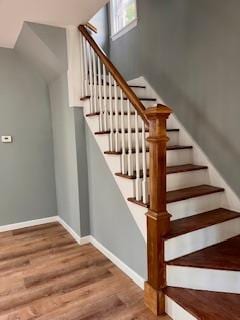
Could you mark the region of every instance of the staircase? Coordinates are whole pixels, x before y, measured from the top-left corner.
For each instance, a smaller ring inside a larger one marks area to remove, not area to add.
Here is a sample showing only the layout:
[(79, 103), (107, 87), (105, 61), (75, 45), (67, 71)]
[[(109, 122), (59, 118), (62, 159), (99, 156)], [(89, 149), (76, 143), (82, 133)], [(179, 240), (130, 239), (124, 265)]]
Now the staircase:
[[(82, 100), (85, 106), (86, 120), (95, 138), (139, 228), (147, 241), (148, 249), (148, 277), (145, 287), (145, 303), (157, 315), (166, 313), (175, 320), (201, 319), (208, 320), (240, 320), (240, 213), (235, 210), (240, 208), (239, 202), (230, 189), (218, 176), (205, 156), (201, 156), (195, 145), (185, 143), (186, 132), (172, 114), (169, 108), (159, 103), (159, 97), (149, 94), (145, 84), (128, 85), (106, 56), (94, 41), (86, 27), (79, 26), (81, 37), (82, 63)], [(146, 219), (144, 214), (148, 211)]]

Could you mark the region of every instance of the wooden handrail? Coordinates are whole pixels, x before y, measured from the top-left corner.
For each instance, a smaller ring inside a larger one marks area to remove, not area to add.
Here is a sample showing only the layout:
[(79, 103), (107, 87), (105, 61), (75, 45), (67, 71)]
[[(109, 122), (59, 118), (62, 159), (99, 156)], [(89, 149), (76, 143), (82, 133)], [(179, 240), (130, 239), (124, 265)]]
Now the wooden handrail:
[(145, 107), (127, 83), (123, 77), (112, 63), (107, 56), (91, 36), (84, 25), (80, 25), (78, 28), (79, 30), (88, 42), (107, 69), (111, 74), (130, 102), (147, 125), (149, 123), (145, 113)]
[(98, 31), (96, 27), (89, 22), (88, 21), (85, 25), (86, 28), (89, 29), (95, 33), (98, 33)]

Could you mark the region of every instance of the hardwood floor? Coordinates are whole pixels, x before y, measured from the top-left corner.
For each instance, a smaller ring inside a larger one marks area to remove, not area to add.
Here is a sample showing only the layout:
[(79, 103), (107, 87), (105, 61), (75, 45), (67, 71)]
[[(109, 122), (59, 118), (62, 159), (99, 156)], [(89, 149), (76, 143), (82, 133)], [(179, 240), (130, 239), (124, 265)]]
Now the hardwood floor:
[(28, 320), (32, 319), (47, 320), (126, 320), (150, 320), (159, 319), (166, 320), (171, 318), (167, 317), (156, 318), (146, 309), (143, 302), (143, 291), (138, 287), (95, 248), (91, 245), (79, 246), (60, 224), (52, 223), (8, 232), (0, 233), (0, 320)]

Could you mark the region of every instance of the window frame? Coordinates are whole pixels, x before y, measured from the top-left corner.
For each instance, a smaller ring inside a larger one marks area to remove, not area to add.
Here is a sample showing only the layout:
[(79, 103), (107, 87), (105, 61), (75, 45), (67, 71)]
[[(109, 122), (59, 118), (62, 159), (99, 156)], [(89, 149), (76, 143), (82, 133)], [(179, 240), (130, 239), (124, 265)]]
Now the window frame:
[(122, 36), (137, 26), (138, 22), (138, 5), (137, 0), (134, 0), (136, 4), (136, 18), (129, 23), (121, 29), (116, 32), (115, 31), (115, 16), (113, 6), (113, 1), (115, 0), (111, 0), (110, 3), (110, 23), (111, 39), (114, 41)]

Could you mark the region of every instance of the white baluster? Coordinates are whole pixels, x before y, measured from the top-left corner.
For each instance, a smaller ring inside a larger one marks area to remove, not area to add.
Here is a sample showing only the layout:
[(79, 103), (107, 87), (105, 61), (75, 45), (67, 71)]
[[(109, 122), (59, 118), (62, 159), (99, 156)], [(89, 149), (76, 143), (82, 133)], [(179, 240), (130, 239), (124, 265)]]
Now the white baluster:
[(141, 200), (141, 196), (142, 196), (141, 192), (141, 188), (140, 165), (139, 139), (139, 135), (138, 118), (138, 114), (136, 110), (135, 111), (135, 117), (134, 115), (135, 123), (135, 154), (136, 172), (135, 188), (136, 192), (136, 200), (139, 201)]
[(104, 126), (104, 131), (107, 131), (108, 130), (107, 119), (108, 112), (107, 107), (107, 89), (106, 72), (106, 68), (104, 64), (103, 65), (103, 96), (104, 100), (103, 98), (104, 108), (104, 122), (103, 120)]
[(89, 75), (90, 91), (90, 113), (94, 113), (93, 100), (93, 78), (92, 63), (91, 50), (92, 50), (89, 44), (88, 45), (88, 57), (89, 71)]
[(127, 154), (128, 160), (128, 175), (131, 176), (133, 175), (133, 161), (132, 148), (132, 144), (131, 121), (131, 107), (130, 102), (131, 101), (127, 100), (127, 127), (128, 145), (128, 156)]
[(148, 186), (147, 167), (147, 162), (146, 143), (146, 133), (145, 124), (143, 120), (141, 118), (142, 128), (142, 135), (141, 133), (142, 141), (142, 162), (143, 172), (142, 187), (142, 191), (143, 203), (146, 204), (148, 203)]
[(121, 157), (121, 173), (123, 174), (127, 174), (126, 157), (126, 151), (125, 138), (125, 134), (124, 117), (124, 107), (123, 92), (124, 91), (120, 90), (120, 94), (121, 116), (121, 148), (122, 152)]
[(89, 82), (88, 72), (89, 72), (88, 68), (87, 59), (87, 47), (86, 40), (87, 39), (83, 38), (83, 50), (84, 64), (85, 80), (85, 96), (89, 95), (88, 94)]
[(82, 98), (85, 97), (85, 79), (84, 62), (84, 58), (83, 41), (83, 37), (80, 33), (80, 53), (81, 57), (80, 61), (81, 77), (81, 96)]
[(117, 84), (115, 80), (114, 81), (114, 90), (115, 106), (115, 137), (115, 151), (119, 151), (119, 120), (118, 103), (119, 103), (118, 96)]
[(94, 51), (92, 48), (92, 53), (93, 69), (93, 96), (94, 102), (93, 100), (94, 104), (94, 112), (97, 112), (98, 111), (98, 107), (97, 102), (98, 102), (97, 89), (97, 78), (96, 61), (96, 56)]
[(99, 91), (98, 89), (99, 101), (99, 113), (100, 111), (99, 118), (99, 126), (100, 132), (104, 130), (103, 127), (103, 109), (102, 92), (102, 78), (101, 65), (100, 58), (98, 58), (98, 85)]
[(110, 125), (110, 151), (114, 151), (114, 129), (113, 112), (113, 107), (112, 90), (112, 78), (110, 74), (109, 75), (109, 103)]

